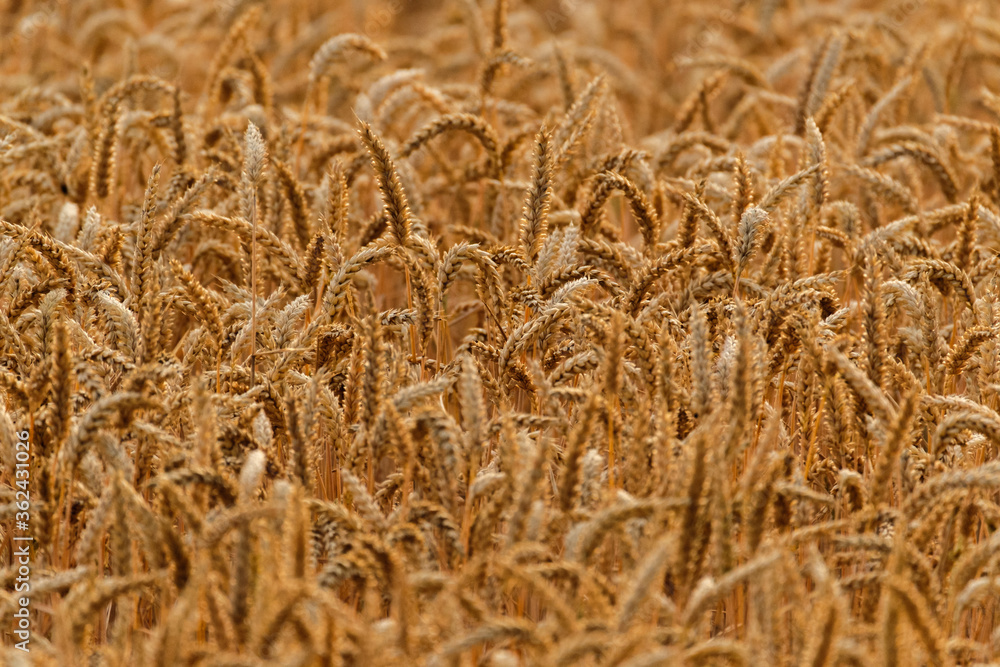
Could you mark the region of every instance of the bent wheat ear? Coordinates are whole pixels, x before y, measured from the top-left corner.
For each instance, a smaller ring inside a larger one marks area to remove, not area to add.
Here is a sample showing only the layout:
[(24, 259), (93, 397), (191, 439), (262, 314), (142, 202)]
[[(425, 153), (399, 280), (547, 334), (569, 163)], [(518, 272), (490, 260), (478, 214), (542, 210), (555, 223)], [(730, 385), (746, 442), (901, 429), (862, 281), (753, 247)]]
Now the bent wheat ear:
[(325, 75), (329, 67), (338, 57), (342, 57), (347, 51), (355, 51), (363, 54), (374, 60), (384, 60), (388, 57), (383, 48), (363, 35), (349, 33), (335, 36), (326, 41), (315, 53), (309, 64), (309, 80), (310, 90)]
[(417, 132), (403, 147), (400, 152), (400, 158), (406, 158), (422, 146), (438, 135), (451, 130), (459, 130), (470, 134), (480, 142), (486, 152), (489, 163), (486, 171), (492, 174), (502, 166), (499, 151), (499, 139), (494, 129), (481, 118), (472, 114), (450, 114), (442, 117), (432, 122)]

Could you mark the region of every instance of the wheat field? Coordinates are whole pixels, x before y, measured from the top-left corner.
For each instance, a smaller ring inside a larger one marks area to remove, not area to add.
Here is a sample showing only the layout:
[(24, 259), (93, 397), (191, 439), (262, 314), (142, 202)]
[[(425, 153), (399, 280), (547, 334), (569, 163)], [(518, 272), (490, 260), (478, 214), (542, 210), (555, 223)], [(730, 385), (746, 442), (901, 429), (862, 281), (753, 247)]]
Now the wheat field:
[(1000, 7), (989, 0), (656, 0), (10, 1), (0, 14), (0, 665), (393, 666), (1000, 665)]

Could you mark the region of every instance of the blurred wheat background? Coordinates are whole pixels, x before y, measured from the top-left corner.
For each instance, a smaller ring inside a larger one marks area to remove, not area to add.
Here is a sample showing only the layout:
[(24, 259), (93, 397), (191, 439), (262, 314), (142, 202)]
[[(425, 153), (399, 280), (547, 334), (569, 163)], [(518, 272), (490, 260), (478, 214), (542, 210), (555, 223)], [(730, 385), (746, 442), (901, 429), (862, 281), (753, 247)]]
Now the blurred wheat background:
[[(9, 0), (0, 15), (0, 663), (14, 665), (320, 665), (324, 666), (989, 665), (1000, 655), (1000, 11), (992, 1), (578, 0), (40, 2)], [(15, 649), (16, 447), (21, 430), (30, 433), (31, 653)]]

